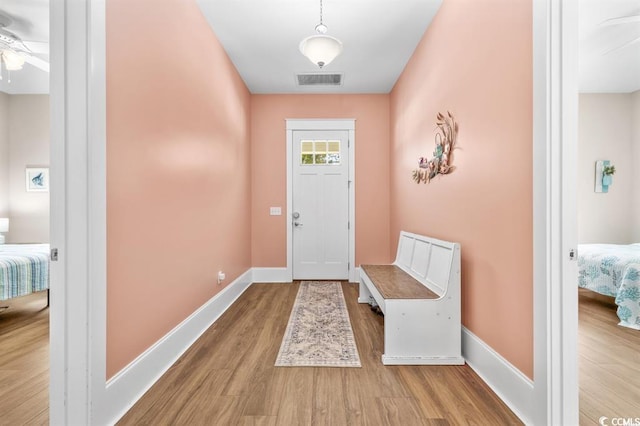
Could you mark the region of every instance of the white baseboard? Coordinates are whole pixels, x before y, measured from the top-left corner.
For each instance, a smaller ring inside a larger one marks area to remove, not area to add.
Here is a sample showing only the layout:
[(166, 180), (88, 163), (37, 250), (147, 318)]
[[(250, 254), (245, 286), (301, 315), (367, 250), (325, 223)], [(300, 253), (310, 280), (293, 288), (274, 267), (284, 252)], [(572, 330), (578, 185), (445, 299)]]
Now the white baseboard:
[(252, 270), (249, 269), (206, 303), (128, 365), (107, 382), (106, 386), (104, 406), (101, 411), (106, 424), (115, 424), (138, 400), (175, 362), (229, 307), (252, 283)]
[(287, 283), (292, 281), (291, 275), (286, 267), (252, 267), (253, 281), (255, 283)]
[[(252, 270), (254, 283), (285, 283), (292, 282), (291, 274), (286, 267), (254, 267)], [(349, 282), (357, 283), (359, 281), (360, 273), (360, 268), (358, 267), (352, 270), (349, 275)]]
[(360, 274), (361, 268), (356, 266), (350, 274), (349, 278), (349, 282), (358, 283), (360, 279)]
[(531, 412), (535, 405), (531, 402), (535, 400), (534, 385), (532, 381), (515, 367), (469, 330), (462, 326), (462, 354), (469, 365), (526, 425), (532, 424), (533, 416)]
[(462, 357), (439, 357), (409, 356), (388, 356), (383, 354), (381, 357), (382, 364), (387, 365), (464, 365), (466, 360)]

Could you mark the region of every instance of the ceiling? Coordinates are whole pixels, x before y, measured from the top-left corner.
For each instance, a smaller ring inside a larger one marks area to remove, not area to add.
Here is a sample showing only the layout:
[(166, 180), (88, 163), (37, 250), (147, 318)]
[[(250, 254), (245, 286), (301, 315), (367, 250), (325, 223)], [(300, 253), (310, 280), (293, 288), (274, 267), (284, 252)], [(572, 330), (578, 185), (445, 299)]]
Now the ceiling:
[[(438, 8), (442, 0), (324, 0), (324, 21), (329, 29), (328, 34), (339, 38), (344, 44), (344, 52), (321, 72), (344, 73), (344, 86), (331, 88), (297, 87), (295, 73), (314, 73), (320, 71), (298, 51), (298, 44), (304, 38), (312, 34), (319, 19), (319, 0), (197, 0), (206, 18), (252, 93), (386, 93), (390, 91)], [(640, 22), (615, 25), (601, 24), (609, 19), (640, 14), (640, 0), (580, 0), (580, 51), (579, 84), (581, 92), (632, 92), (640, 89)], [(27, 41), (48, 41), (49, 25), (49, 0), (1, 0), (0, 13), (9, 16), (14, 22), (7, 29)], [(22, 70), (12, 72), (10, 85), (5, 74), (0, 84), (0, 91), (12, 94), (49, 93), (49, 74), (27, 63)], [(612, 50), (634, 40), (632, 44)], [(48, 55), (38, 55), (48, 61)]]
[[(443, 0), (323, 0), (324, 22), (328, 29), (328, 34), (341, 40), (344, 46), (343, 53), (321, 71), (299, 52), (298, 47), (301, 40), (315, 33), (315, 27), (319, 20), (319, 0), (197, 0), (200, 7), (249, 89), (253, 93), (298, 93), (302, 92), (341, 93), (388, 93), (392, 88)], [(296, 83), (296, 73), (343, 73), (343, 87), (299, 87)]]
[[(49, 0), (1, 0), (0, 5), (0, 14), (11, 18), (13, 22), (6, 29), (26, 41), (49, 42)], [(3, 79), (0, 83), (0, 91), (11, 94), (36, 94), (49, 93), (49, 73), (41, 70), (26, 62), (22, 70), (11, 72), (11, 83), (8, 82), (7, 71), (3, 69)], [(49, 62), (49, 54), (37, 54), (36, 56)]]
[(580, 13), (579, 30), (580, 34), (579, 67), (579, 86), (581, 92), (592, 92), (627, 93), (640, 90), (640, 20), (633, 22), (615, 25), (606, 24), (606, 20), (628, 16), (640, 15), (640, 0), (580, 0)]

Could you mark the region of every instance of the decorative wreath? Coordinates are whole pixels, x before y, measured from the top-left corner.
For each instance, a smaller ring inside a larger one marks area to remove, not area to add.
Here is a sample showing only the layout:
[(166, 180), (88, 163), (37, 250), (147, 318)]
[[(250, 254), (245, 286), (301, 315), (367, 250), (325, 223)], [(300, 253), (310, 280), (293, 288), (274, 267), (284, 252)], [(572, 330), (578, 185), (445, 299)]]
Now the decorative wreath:
[(435, 149), (433, 153), (433, 158), (428, 160), (424, 157), (419, 157), (418, 169), (413, 170), (412, 175), (413, 180), (417, 183), (429, 183), (438, 173), (443, 175), (451, 173), (456, 168), (452, 166), (452, 152), (455, 146), (458, 130), (458, 125), (451, 114), (448, 110), (446, 116), (441, 113), (437, 113), (437, 132), (435, 136)]

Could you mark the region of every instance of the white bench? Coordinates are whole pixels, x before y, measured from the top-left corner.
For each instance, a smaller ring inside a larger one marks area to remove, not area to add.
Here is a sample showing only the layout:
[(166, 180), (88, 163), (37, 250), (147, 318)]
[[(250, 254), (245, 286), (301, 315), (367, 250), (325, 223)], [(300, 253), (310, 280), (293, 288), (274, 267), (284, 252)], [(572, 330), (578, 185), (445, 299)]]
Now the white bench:
[(463, 365), (464, 360), (461, 354), (461, 301), (460, 278), (460, 247), (458, 243), (448, 242), (402, 231), (400, 237), (396, 259), (393, 265), (361, 265), (359, 292), (359, 303), (369, 303), (373, 298), (384, 314), (384, 351), (381, 362), (386, 365)]

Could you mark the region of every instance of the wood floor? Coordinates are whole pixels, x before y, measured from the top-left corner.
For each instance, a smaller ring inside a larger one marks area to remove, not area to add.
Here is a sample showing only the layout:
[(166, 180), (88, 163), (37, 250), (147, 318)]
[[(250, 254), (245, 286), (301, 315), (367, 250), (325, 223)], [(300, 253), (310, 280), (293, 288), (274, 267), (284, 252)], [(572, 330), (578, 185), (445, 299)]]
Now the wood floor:
[(47, 306), (47, 291), (1, 302), (0, 306), (9, 306), (9, 309), (0, 309), (0, 425), (48, 425), (49, 345), (49, 310)]
[(468, 366), (383, 366), (380, 361), (383, 345), (382, 318), (372, 313), (368, 306), (357, 304), (357, 285), (344, 283), (343, 287), (363, 368), (315, 368), (273, 367), (299, 284), (254, 284), (187, 352), (120, 421), (119, 425), (343, 425), (432, 425), (465, 424), (498, 425), (521, 424), (517, 418)]
[(611, 419), (619, 417), (625, 418), (640, 418), (640, 331), (618, 326), (619, 319), (616, 314), (616, 306), (612, 298), (599, 295), (584, 289), (579, 289), (579, 339), (580, 421), (580, 425), (598, 425), (601, 415)]
[[(343, 286), (363, 367), (338, 369), (322, 368), (277, 368), (273, 366), (298, 285), (260, 284), (252, 286), (121, 420), (122, 425), (238, 424), (242, 425), (313, 424), (403, 424), (516, 424), (517, 420), (468, 367), (384, 367), (379, 362), (382, 345), (382, 320), (365, 306), (355, 303), (357, 290), (351, 283)], [(596, 425), (600, 417), (640, 417), (640, 332), (618, 326), (613, 301), (581, 289), (579, 334), (580, 372), (580, 425)], [(48, 423), (48, 312), (45, 292), (9, 301), (11, 309), (0, 312), (0, 425), (44, 425)]]

